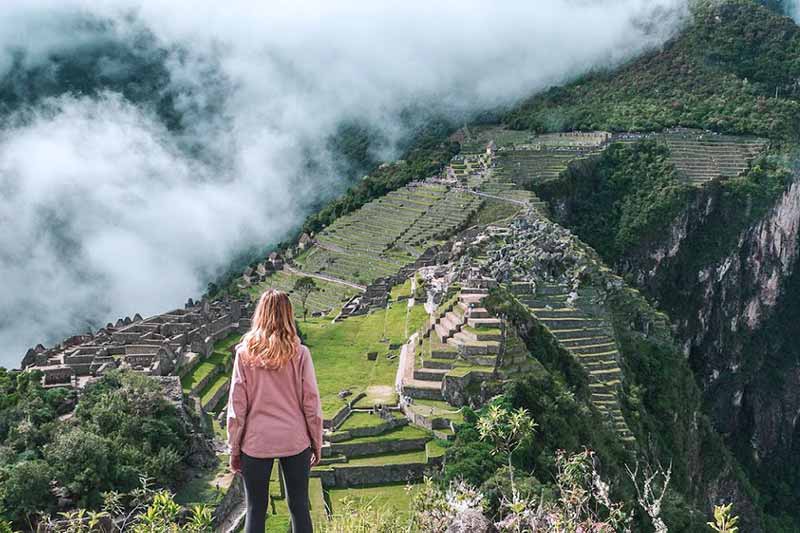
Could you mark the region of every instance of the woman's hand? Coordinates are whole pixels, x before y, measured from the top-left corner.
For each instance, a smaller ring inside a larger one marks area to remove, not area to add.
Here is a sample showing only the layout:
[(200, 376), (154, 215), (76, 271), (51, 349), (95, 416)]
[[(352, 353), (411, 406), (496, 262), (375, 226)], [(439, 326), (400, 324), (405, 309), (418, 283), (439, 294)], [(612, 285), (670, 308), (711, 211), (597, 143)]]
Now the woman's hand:
[(234, 473), (241, 473), (241, 454), (230, 455), (230, 470)]
[(311, 462), (311, 468), (320, 464), (322, 455), (321, 450), (322, 449), (314, 449), (313, 451), (312, 449), (311, 459), (310, 464)]

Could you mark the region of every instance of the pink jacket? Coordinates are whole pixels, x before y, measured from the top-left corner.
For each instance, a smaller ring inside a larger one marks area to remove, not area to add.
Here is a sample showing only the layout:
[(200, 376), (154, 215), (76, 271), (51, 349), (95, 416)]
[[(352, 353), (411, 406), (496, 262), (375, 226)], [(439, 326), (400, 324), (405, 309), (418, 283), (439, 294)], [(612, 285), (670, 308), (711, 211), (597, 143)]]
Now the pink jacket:
[(246, 365), (241, 361), (241, 354), (246, 348), (240, 345), (237, 349), (229, 395), (227, 418), (228, 442), (232, 455), (243, 453), (256, 458), (270, 458), (292, 456), (300, 453), (310, 446), (319, 454), (322, 444), (322, 427), (323, 423), (320, 399), (311, 353), (305, 345), (299, 345), (298, 354), (279, 370), (272, 370)]

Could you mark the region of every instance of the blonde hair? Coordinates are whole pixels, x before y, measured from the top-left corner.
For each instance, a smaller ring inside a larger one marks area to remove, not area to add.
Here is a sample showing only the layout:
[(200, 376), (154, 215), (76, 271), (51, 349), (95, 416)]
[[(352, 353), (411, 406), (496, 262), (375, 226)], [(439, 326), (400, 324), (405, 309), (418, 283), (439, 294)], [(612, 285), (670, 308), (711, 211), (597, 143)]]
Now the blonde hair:
[(297, 354), (297, 350), (300, 343), (295, 325), (293, 309), (287, 293), (273, 289), (268, 289), (261, 296), (257, 304), (253, 315), (250, 329), (243, 337), (241, 344), (245, 349), (242, 354), (242, 359), (245, 364), (275, 370), (280, 369)]

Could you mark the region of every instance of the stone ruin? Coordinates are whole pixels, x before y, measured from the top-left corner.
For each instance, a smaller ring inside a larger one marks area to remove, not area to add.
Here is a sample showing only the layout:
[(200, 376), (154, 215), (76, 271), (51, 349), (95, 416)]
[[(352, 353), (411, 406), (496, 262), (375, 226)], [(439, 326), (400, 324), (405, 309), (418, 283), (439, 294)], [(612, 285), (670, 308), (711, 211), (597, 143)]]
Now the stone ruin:
[(249, 326), (250, 301), (225, 298), (213, 301), (204, 298), (196, 302), (190, 298), (183, 309), (177, 309), (144, 319), (137, 313), (133, 318), (125, 317), (107, 325), (96, 333), (74, 336), (47, 350), (40, 344), (28, 351), (21, 362), (24, 370), (40, 370), (44, 387), (67, 386), (80, 387), (93, 378), (113, 368), (126, 368), (156, 376), (175, 375), (197, 357), (206, 358), (213, 350), (214, 343), (235, 332), (244, 332)]

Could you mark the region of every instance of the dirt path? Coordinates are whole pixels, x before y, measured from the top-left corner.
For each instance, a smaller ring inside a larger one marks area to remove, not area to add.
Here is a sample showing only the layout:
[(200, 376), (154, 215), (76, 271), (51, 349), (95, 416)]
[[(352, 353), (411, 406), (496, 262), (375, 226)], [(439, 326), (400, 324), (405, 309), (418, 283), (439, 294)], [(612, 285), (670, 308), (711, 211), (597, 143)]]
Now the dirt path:
[(353, 288), (362, 292), (366, 291), (366, 286), (353, 283), (337, 278), (323, 274), (308, 273), (296, 269), (288, 265), (284, 265), (284, 270), (295, 275), (301, 276), (305, 276), (343, 285)]

